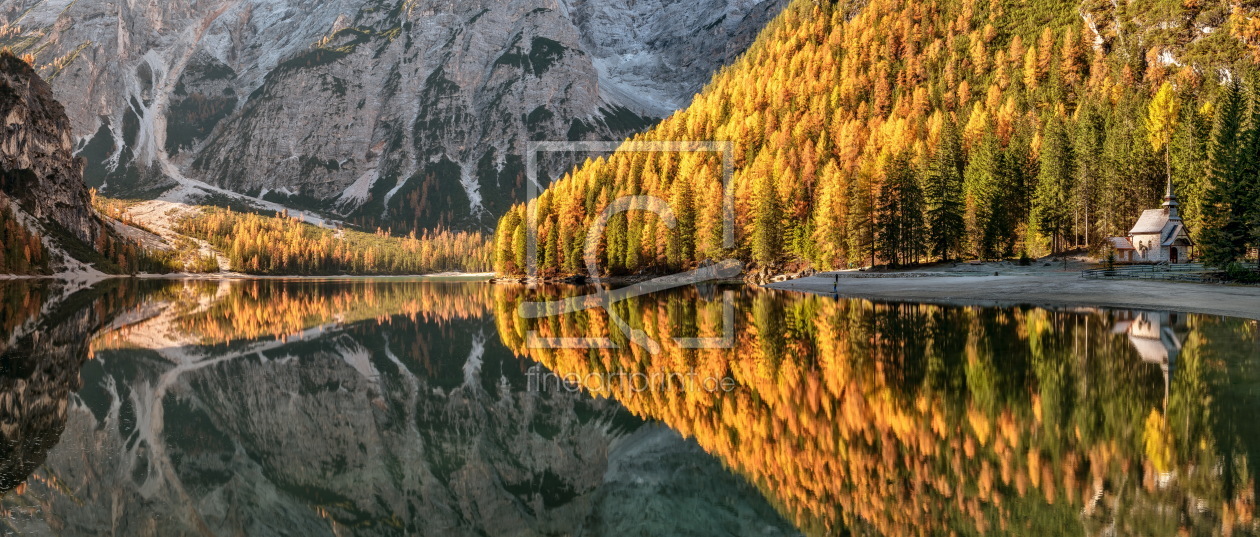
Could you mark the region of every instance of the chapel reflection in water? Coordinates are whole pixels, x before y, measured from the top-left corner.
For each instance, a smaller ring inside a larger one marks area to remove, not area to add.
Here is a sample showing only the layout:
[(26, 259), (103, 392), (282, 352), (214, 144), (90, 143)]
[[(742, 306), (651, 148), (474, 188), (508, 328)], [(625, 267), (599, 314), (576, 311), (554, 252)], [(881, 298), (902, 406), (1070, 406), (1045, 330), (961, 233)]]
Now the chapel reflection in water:
[[(506, 481), (505, 488), (543, 503), (573, 501), (598, 486), (589, 453), (577, 449), (523, 473), (523, 462), (563, 438), (605, 441), (621, 407), (690, 436), (757, 487), (776, 509), (808, 534), (870, 531), (886, 535), (967, 534), (1255, 534), (1255, 465), (1260, 459), (1260, 429), (1253, 410), (1260, 401), (1260, 332), (1255, 321), (1152, 311), (976, 307), (843, 300), (717, 285), (639, 297), (613, 305), (618, 316), (663, 344), (659, 355), (634, 345), (599, 310), (541, 319), (521, 319), (516, 307), (525, 300), (581, 294), (582, 288), (404, 282), (269, 281), (126, 284), (104, 289), (57, 321), (5, 323), (9, 330), (38, 325), (68, 359), (22, 370), (55, 372), (52, 395), (0, 401), (5, 423), (37, 423), (54, 435), (21, 431), (5, 438), (34, 439), (43, 452), (4, 460), (36, 461), (63, 434), (66, 402), (88, 411), (71, 418), (119, 425), (115, 432), (72, 424), (71, 442), (85, 450), (118, 449), (127, 464), (85, 473), (119, 480), (76, 484), (77, 500), (104, 501), (109, 484), (136, 482), (135, 499), (160, 490), (186, 491), (169, 497), (194, 521), (209, 514), (182, 499), (204, 494), (252, 498), (231, 476), (262, 472), (281, 497), (318, 498), (318, 516), (343, 529), (367, 521), (379, 522), (454, 482), (473, 483), (465, 453), (475, 452)], [(735, 379), (734, 392), (591, 389), (621, 406), (580, 398), (551, 398), (540, 415), (523, 377), (533, 359), (557, 374), (694, 372), (703, 377)], [(415, 445), (427, 445), (422, 474), (387, 476), (374, 458), (358, 451), (359, 438), (392, 457), (418, 457)], [(726, 293), (735, 296), (736, 324), (732, 349), (678, 349), (672, 337), (711, 338), (724, 334)], [(620, 349), (534, 349), (526, 344), (530, 330), (548, 337), (612, 337)], [(264, 514), (292, 506), (259, 502), (240, 521), (202, 520), (216, 527), (270, 523)], [(53, 461), (68, 474), (35, 473), (54, 490), (79, 477), (81, 458)], [(7, 293), (8, 318), (41, 319), (40, 306)], [(6, 365), (4, 393), (36, 384)], [(5, 483), (16, 486), (39, 462), (6, 470)], [(66, 509), (68, 497), (41, 496), (47, 510)], [(285, 439), (324, 438), (316, 451)], [(425, 517), (451, 516), (452, 528), (463, 515), (438, 509)], [(0, 350), (13, 358), (29, 339)], [(383, 500), (361, 491), (389, 489)], [(529, 516), (562, 512), (555, 505)], [(476, 332), (492, 314), (490, 332)]]
[[(981, 307), (869, 302), (741, 290), (736, 347), (717, 353), (670, 348), (655, 356), (621, 338), (621, 350), (531, 349), (519, 335), (530, 329), (555, 337), (604, 333), (608, 324), (597, 310), (532, 323), (500, 316), (500, 335), (519, 352), (562, 374), (625, 372), (660, 374), (681, 369), (734, 377), (743, 388), (733, 393), (621, 390), (590, 386), (593, 393), (612, 397), (637, 413), (690, 435), (758, 485), (802, 530), (822, 534), (865, 529), (888, 535), (999, 533), (1246, 534), (1256, 531), (1254, 466), (1260, 437), (1249, 414), (1259, 401), (1247, 384), (1260, 356), (1255, 321), (1163, 312)], [(617, 313), (660, 342), (680, 330), (712, 335), (718, 328), (719, 310), (683, 292), (638, 299)]]

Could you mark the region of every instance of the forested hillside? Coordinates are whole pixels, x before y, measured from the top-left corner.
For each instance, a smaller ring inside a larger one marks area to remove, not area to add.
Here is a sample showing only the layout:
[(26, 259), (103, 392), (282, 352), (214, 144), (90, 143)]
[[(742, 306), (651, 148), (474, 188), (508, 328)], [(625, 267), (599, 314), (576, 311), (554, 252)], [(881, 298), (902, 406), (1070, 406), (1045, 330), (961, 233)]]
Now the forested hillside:
[(490, 269), (490, 245), (481, 233), (440, 230), (417, 235), (413, 230), (407, 237), (395, 237), (387, 230), (378, 229), (375, 233), (321, 228), (285, 214), (270, 216), (206, 207), (197, 216), (181, 221), (177, 227), (179, 232), (208, 242), (224, 253), (232, 270), (252, 274), (281, 275), (414, 275), (449, 271), (482, 272)]
[[(1117, 4), (1102, 1), (908, 0), (827, 3), (796, 1), (764, 31), (745, 57), (718, 74), (690, 106), (633, 140), (731, 140), (735, 146), (734, 188), (737, 249), (722, 250), (720, 161), (717, 154), (623, 153), (591, 161), (550, 186), (537, 203), (540, 268), (547, 274), (580, 272), (585, 230), (609, 200), (646, 193), (669, 201), (678, 224), (670, 230), (651, 212), (635, 212), (611, 219), (599, 254), (601, 265), (611, 274), (678, 269), (732, 255), (764, 267), (809, 266), (820, 269), (976, 257), (1038, 256), (1075, 247), (1099, 247), (1106, 237), (1126, 233), (1143, 209), (1158, 208), (1170, 173), (1192, 234), (1207, 259), (1219, 263), (1244, 257), (1247, 245), (1260, 243), (1260, 83), (1257, 79), (1260, 10), (1222, 1), (1142, 0)], [(495, 267), (504, 274), (521, 272), (525, 264), (527, 207), (518, 204), (500, 220), (495, 239)]]

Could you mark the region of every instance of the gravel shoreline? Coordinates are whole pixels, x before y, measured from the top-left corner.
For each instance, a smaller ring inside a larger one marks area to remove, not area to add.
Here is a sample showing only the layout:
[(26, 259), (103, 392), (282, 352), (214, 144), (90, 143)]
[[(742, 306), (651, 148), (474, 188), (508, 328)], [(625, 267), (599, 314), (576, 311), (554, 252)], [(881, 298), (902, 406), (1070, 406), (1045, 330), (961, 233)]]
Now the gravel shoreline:
[(919, 301), (963, 305), (1008, 305), (1085, 306), (1173, 311), (1219, 315), (1260, 320), (1260, 287), (1145, 280), (1087, 280), (1075, 272), (1042, 273), (989, 276), (929, 276), (857, 278), (842, 276), (836, 288), (833, 272), (770, 284), (768, 288), (851, 298), (894, 301)]

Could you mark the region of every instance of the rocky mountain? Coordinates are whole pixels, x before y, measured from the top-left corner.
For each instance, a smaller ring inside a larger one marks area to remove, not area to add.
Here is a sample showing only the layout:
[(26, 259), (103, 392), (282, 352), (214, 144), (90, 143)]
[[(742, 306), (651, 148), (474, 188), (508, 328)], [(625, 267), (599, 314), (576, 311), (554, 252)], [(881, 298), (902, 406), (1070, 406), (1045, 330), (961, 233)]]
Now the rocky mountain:
[[(74, 156), (74, 145), (70, 122), (62, 106), (54, 97), (53, 90), (28, 63), (10, 54), (0, 52), (0, 117), (3, 136), (0, 140), (0, 204), (24, 229), (23, 238), (29, 237), (31, 244), (18, 245), (12, 236), (3, 246), (6, 255), (33, 257), (35, 250), (47, 249), (54, 252), (57, 268), (74, 268), (90, 270), (75, 257), (87, 259), (98, 257), (96, 250), (113, 241), (112, 233), (91, 207), (88, 190), (83, 181), (83, 159)], [(8, 261), (3, 272), (9, 272), (18, 264)], [(15, 250), (20, 246), (24, 248), (23, 253)]]
[[(0, 7), (0, 44), (31, 53), (68, 108), (72, 120), (74, 149), (89, 160), (87, 181), (117, 195), (168, 196), (221, 195), (220, 188), (301, 208), (331, 211), (355, 223), (396, 228), (485, 225), (524, 194), (522, 153), (526, 140), (619, 140), (686, 105), (716, 70), (739, 54), (785, 2), (781, 0), (523, 0), (452, 2), (445, 0), (216, 0), (151, 3), (55, 0), (6, 0)], [(574, 154), (551, 161), (553, 172), (586, 156)]]

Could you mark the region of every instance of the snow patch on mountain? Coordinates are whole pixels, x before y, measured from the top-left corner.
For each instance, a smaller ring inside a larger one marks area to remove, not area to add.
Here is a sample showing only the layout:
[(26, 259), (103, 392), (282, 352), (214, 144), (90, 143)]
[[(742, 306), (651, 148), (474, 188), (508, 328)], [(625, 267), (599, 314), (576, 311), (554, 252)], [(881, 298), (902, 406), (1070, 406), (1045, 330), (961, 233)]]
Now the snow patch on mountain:
[(352, 208), (363, 204), (369, 197), (371, 188), (379, 178), (379, 173), (377, 168), (371, 168), (358, 177), (358, 179), (343, 191), (337, 202), (338, 208)]
[(473, 167), (468, 164), (460, 164), (461, 171), (460, 184), (469, 201), (469, 213), (475, 217), (488, 213), (485, 208), (480, 190), (478, 179), (473, 172)]

